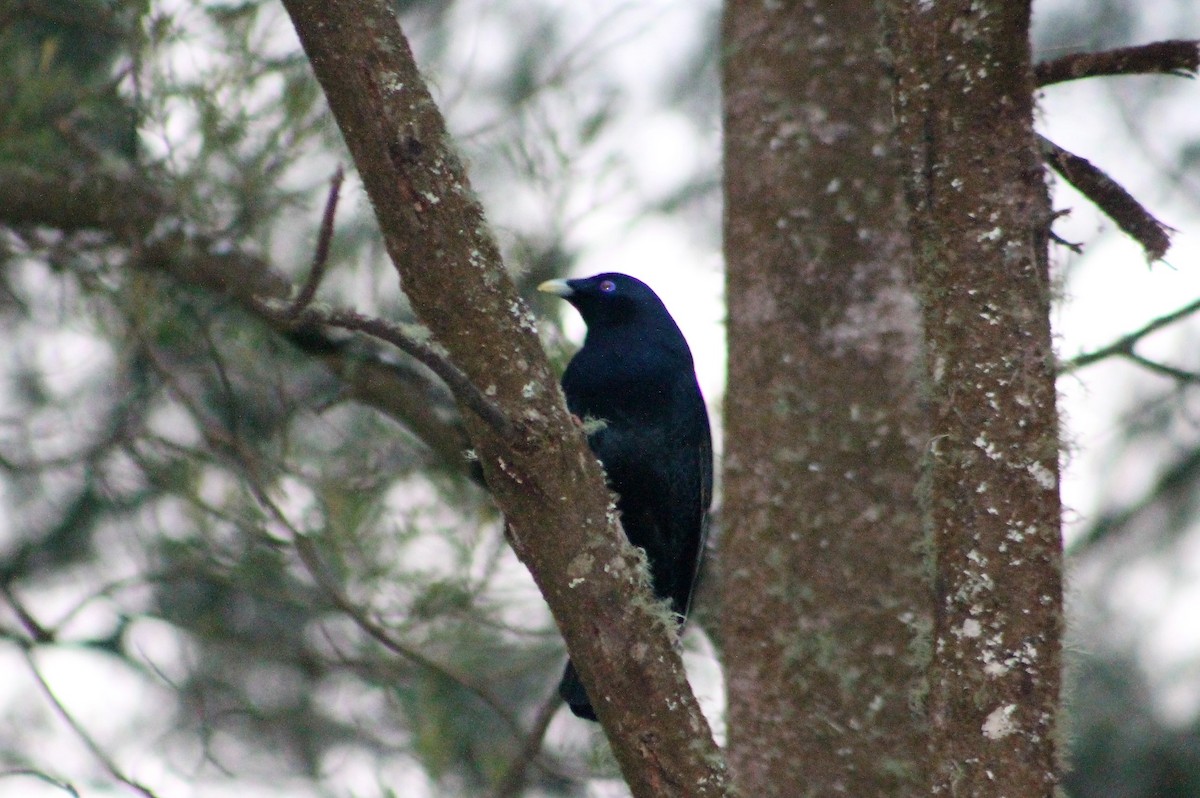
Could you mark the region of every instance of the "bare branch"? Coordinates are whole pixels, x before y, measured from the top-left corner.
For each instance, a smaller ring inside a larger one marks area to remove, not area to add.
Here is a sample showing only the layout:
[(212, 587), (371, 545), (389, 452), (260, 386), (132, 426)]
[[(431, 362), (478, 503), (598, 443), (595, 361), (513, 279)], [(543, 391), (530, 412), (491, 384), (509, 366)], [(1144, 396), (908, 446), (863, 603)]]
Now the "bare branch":
[(1200, 374), (1173, 367), (1150, 359), (1136, 353), (1130, 352), (1125, 357), (1140, 366), (1150, 371), (1182, 383), (1200, 383)]
[[(1165, 507), (1175, 506), (1181, 502), (1190, 501), (1194, 495), (1197, 478), (1200, 474), (1200, 449), (1191, 449), (1180, 459), (1158, 475), (1154, 482), (1134, 504), (1104, 513), (1095, 520), (1080, 538), (1071, 543), (1069, 553), (1073, 556), (1079, 556), (1146, 523)], [(1152, 528), (1162, 535), (1169, 527), (1155, 522)]]
[(501, 438), (510, 438), (513, 434), (513, 426), (497, 405), (488, 399), (462, 371), (455, 366), (439, 348), (416, 338), (399, 325), (379, 318), (365, 316), (349, 309), (327, 310), (310, 306), (292, 317), (291, 309), (280, 311), (265, 302), (254, 302), (254, 309), (260, 314), (286, 326), (313, 324), (331, 326), (366, 334), (391, 344), (424, 365), (445, 382), (456, 399), (486, 422)]
[(320, 589), (338, 610), (342, 611), (361, 629), (391, 652), (431, 672), (436, 673), (478, 697), (520, 736), (523, 732), (520, 725), (509, 709), (489, 691), (446, 665), (435, 661), (397, 638), (388, 630), (370, 617), (347, 596), (329, 573), (311, 536), (296, 528), (274, 501), (268, 496), (259, 479), (253, 461), (239, 456), (239, 464), (245, 471), (247, 484), (256, 499), (269, 514), (289, 531), (292, 544), (306, 570)]
[[(271, 310), (265, 320), (282, 331), (293, 345), (325, 366), (345, 383), (347, 396), (399, 419), (433, 450), (444, 464), (478, 476), (461, 458), (469, 443), (448, 391), (425, 370), (407, 361), (397, 363), (383, 357), (383, 352), (351, 348), (316, 326), (301, 326), (293, 319), (282, 320), (280, 311), (291, 292), (289, 280), (256, 255), (214, 246), (214, 242), (180, 217), (171, 199), (144, 174), (111, 174), (100, 166), (77, 178), (39, 173), (23, 167), (0, 167), (0, 223), (19, 228), (24, 226), (49, 227), (68, 233), (97, 230), (107, 234), (131, 252), (132, 265), (229, 298), (255, 315)], [(261, 303), (264, 296), (273, 300), (268, 306)]]
[[(344, 613), (359, 627), (388, 650), (431, 672), (438, 674), (478, 697), (520, 738), (525, 734), (518, 720), (504, 704), (489, 691), (448, 666), (431, 659), (394, 636), (384, 627), (372, 619), (346, 596), (328, 573), (310, 536), (297, 529), (264, 489), (255, 458), (236, 437), (203, 425), (203, 415), (192, 407), (192, 415), (200, 422), (206, 442), (216, 451), (225, 451), (230, 460), (244, 475), (247, 487), (262, 507), (290, 532), (290, 540), (307, 572), (335, 607)], [(172, 379), (169, 372), (159, 366), (160, 372), (169, 383), (176, 398), (185, 404), (191, 404), (186, 394)], [(197, 500), (197, 505), (209, 512), (216, 512)], [(155, 361), (153, 352), (149, 352), (150, 360)], [(281, 542), (273, 537), (271, 543)]]
[(1043, 136), (1038, 136), (1043, 157), (1059, 174), (1094, 203), (1125, 232), (1137, 241), (1145, 251), (1149, 261), (1153, 262), (1161, 258), (1170, 246), (1169, 234), (1173, 229), (1156, 219), (1125, 189), (1102, 170), (1086, 159), (1067, 151)]
[(322, 560), (312, 537), (297, 529), (265, 492), (254, 474), (252, 464), (245, 462), (249, 470), (248, 483), (255, 497), (272, 516), (290, 531), (292, 544), (307, 572), (336, 608), (343, 612), (361, 629), (389, 651), (430, 672), (437, 674), (477, 697), (501, 719), (523, 743), (518, 761), (522, 763), (522, 774), (529, 764), (540, 758), (540, 743), (560, 701), (555, 693), (552, 701), (542, 707), (529, 734), (525, 733), (518, 719), (506, 705), (489, 690), (445, 664), (437, 662), (398, 638), (371, 617), (346, 596), (329, 573)]
[(339, 198), (340, 188), (344, 178), (344, 169), (339, 165), (332, 178), (323, 215), (313, 261), (308, 277), (294, 301), (285, 313), (288, 318), (294, 318), (311, 303), (324, 276), (334, 229), (334, 221)]
[(493, 798), (516, 798), (522, 793), (529, 765), (537, 759), (541, 750), (543, 740), (553, 717), (563, 702), (556, 690), (542, 704), (531, 728), (518, 754), (511, 762), (493, 792)]
[(80, 740), (113, 779), (127, 786), (145, 798), (157, 798), (156, 794), (143, 784), (135, 780), (123, 771), (91, 735), (59, 700), (33, 660), (32, 652), (26, 648), (22, 653), (30, 671), (41, 691), (60, 717), (74, 732)]
[[(335, 606), (353, 620), (356, 625), (391, 652), (431, 672), (436, 673), (478, 697), (491, 709), (518, 735), (523, 734), (522, 728), (512, 713), (500, 700), (484, 687), (475, 683), (449, 666), (435, 661), (397, 638), (384, 627), (375, 621), (345, 595), (332, 579), (322, 561), (311, 536), (296, 532), (293, 543), (301, 561), (310, 575)], [(283, 518), (276, 508), (271, 511), (278, 518)], [(268, 502), (267, 507), (275, 506)]]
[(1127, 357), (1144, 366), (1176, 378), (1192, 382), (1195, 375), (1150, 361), (1136, 354), (1135, 347), (1142, 339), (1163, 328), (1185, 319), (1200, 311), (1200, 300), (1196, 300), (1172, 312), (1151, 321), (1142, 327), (1101, 348), (1091, 352), (1078, 355), (1064, 362), (1059, 369), (1060, 374), (1068, 374), (1110, 357)]
[(15, 595), (10, 584), (4, 583), (0, 588), (24, 629), (29, 636), (32, 643), (37, 644), (54, 642), (56, 636), (54, 632), (38, 622)]
[(1166, 40), (1148, 44), (1121, 48), (1095, 53), (1076, 53), (1037, 64), (1034, 69), (1037, 85), (1041, 87), (1088, 77), (1148, 74), (1165, 74), (1192, 78), (1200, 67), (1200, 42), (1192, 40)]
[(0, 772), (0, 779), (25, 776), (37, 779), (59, 789), (76, 798), (80, 798), (80, 794), (74, 786), (70, 783), (52, 776), (42, 771), (29, 768), (16, 768)]
[(436, 347), (418, 340), (407, 334), (400, 326), (379, 318), (366, 317), (350, 310), (341, 310), (330, 313), (329, 324), (348, 330), (363, 332), (392, 344), (429, 368), (445, 382), (457, 399), (491, 426), (500, 437), (508, 439), (513, 436), (513, 427), (498, 405), (486, 398), (476, 385)]
[(1083, 250), (1083, 243), (1073, 242), (1069, 241), (1056, 234), (1052, 227), (1053, 223), (1062, 217), (1070, 215), (1070, 208), (1055, 211), (1051, 214), (1050, 222), (1047, 226), (1050, 239), (1053, 243), (1064, 247), (1075, 254), (1082, 254)]

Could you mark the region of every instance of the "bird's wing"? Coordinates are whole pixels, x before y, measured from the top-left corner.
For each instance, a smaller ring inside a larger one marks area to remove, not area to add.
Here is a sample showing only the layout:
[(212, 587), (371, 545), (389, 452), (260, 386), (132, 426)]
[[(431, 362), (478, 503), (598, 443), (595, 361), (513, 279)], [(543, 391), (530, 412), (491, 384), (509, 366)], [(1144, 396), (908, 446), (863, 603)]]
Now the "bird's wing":
[(679, 577), (687, 581), (681, 585), (680, 605), (685, 618), (689, 610), (699, 575), (707, 540), (708, 526), (708, 510), (711, 504), (713, 485), (713, 467), (711, 435), (706, 406), (694, 382), (688, 388), (683, 435), (684, 445), (678, 455), (678, 476), (673, 482), (672, 505), (675, 509), (676, 534), (679, 535), (680, 566), (686, 570)]
[(706, 550), (710, 523), (710, 512), (714, 483), (714, 469), (711, 433), (706, 410), (700, 455), (701, 467), (701, 505), (700, 509), (701, 527), (695, 567), (692, 578), (685, 616), (689, 611), (699, 579)]

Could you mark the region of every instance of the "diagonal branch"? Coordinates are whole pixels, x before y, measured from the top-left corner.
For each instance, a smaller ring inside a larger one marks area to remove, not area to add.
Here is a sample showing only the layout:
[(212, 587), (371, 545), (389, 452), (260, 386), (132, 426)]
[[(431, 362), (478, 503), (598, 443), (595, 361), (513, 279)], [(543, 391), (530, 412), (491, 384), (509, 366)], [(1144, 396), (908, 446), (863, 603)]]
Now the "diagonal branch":
[(469, 415), (465, 420), (492, 495), (505, 517), (510, 542), (546, 599), (591, 695), (621, 770), (635, 796), (725, 796), (731, 790), (722, 755), (690, 689), (679, 656), (651, 598), (639, 558), (624, 538), (599, 466), (570, 417), (536, 333), (536, 321), (518, 295), (436, 105), (418, 69), (390, 2), (383, 0), (284, 0), (284, 4), (350, 151), (380, 224), (386, 247), (416, 314), (468, 379), (493, 400), (517, 430), (513, 439), (499, 438), (491, 427)]
[(1039, 87), (1090, 77), (1123, 75), (1162, 74), (1193, 78), (1200, 67), (1200, 42), (1192, 40), (1166, 40), (1148, 44), (1121, 48), (1101, 52), (1072, 54), (1037, 64), (1034, 69), (1036, 82)]
[(1163, 507), (1172, 507), (1191, 500), (1196, 494), (1197, 481), (1200, 476), (1200, 449), (1193, 448), (1180, 459), (1158, 475), (1154, 482), (1134, 504), (1101, 514), (1085, 531), (1083, 535), (1070, 544), (1069, 553), (1076, 558), (1107, 542), (1130, 532), (1142, 525), (1153, 524), (1149, 528), (1156, 530), (1161, 534), (1173, 527), (1151, 522), (1151, 518), (1160, 518)]
[(1181, 383), (1189, 383), (1193, 384), (1200, 383), (1200, 373), (1192, 372), (1152, 360), (1134, 352), (1129, 352), (1125, 357), (1148, 371), (1167, 377)]
[(1124, 231), (1142, 246), (1149, 261), (1160, 260), (1170, 246), (1169, 234), (1173, 229), (1156, 219), (1125, 189), (1102, 170), (1083, 157), (1071, 153), (1039, 134), (1038, 139), (1043, 157), (1060, 175), (1089, 199)]
[(546, 732), (557, 710), (562, 703), (562, 699), (554, 692), (540, 707), (531, 728), (515, 758), (510, 762), (493, 791), (492, 798), (515, 798), (523, 793), (529, 765), (538, 758)]
[[(1153, 320), (1142, 327), (1097, 350), (1078, 355), (1060, 365), (1059, 374), (1068, 374), (1107, 358), (1116, 357), (1128, 357), (1144, 365), (1152, 362), (1138, 356), (1134, 351), (1137, 344), (1143, 339), (1157, 331), (1187, 318), (1200, 311), (1200, 300), (1196, 300), (1176, 310)], [(1189, 375), (1188, 371), (1179, 373)]]
[(253, 304), (259, 314), (285, 326), (323, 325), (364, 333), (394, 346), (424, 365), (445, 382), (454, 396), (465, 406), (489, 424), (499, 437), (508, 438), (514, 434), (513, 426), (498, 406), (486, 397), (464, 373), (453, 364), (439, 348), (408, 333), (403, 326), (375, 317), (369, 317), (348, 309), (329, 310), (312, 307), (298, 310), (295, 305), (279, 312), (264, 302), (257, 302)]
[[(518, 735), (523, 733), (520, 724), (509, 709), (491, 692), (448, 666), (437, 662), (397, 638), (352, 602), (338, 586), (328, 572), (311, 537), (294, 531), (293, 545), (301, 561), (310, 575), (336, 608), (343, 612), (364, 632), (389, 651), (432, 673), (438, 674), (479, 698)], [(282, 519), (283, 515), (268, 502), (277, 518)]]
[(217, 241), (182, 217), (168, 193), (148, 176), (130, 172), (115, 174), (99, 165), (85, 174), (72, 177), (36, 172), (23, 166), (0, 166), (0, 223), (15, 229), (52, 228), (67, 234), (100, 232), (130, 252), (131, 266), (228, 298), (280, 330), (290, 343), (328, 369), (344, 383), (346, 396), (398, 419), (423, 441), (443, 464), (477, 477), (476, 470), (463, 461), (462, 452), (470, 446), (448, 391), (430, 373), (407, 360), (396, 362), (382, 346), (350, 346), (348, 340), (331, 336), (325, 328), (282, 319), (278, 309), (284, 307), (292, 288), (285, 276), (260, 257)]
[(33, 659), (32, 652), (27, 648), (23, 648), (22, 653), (30, 672), (37, 683), (41, 691), (60, 717), (75, 733), (80, 740), (113, 779), (127, 786), (145, 798), (157, 798), (156, 794), (149, 788), (126, 774), (71, 713), (55, 694)]
[(0, 779), (4, 779), (23, 776), (36, 779), (60, 790), (75, 798), (81, 798), (80, 793), (71, 783), (53, 776), (48, 773), (30, 768), (14, 768), (0, 771)]
[(29, 635), (31, 643), (36, 644), (53, 643), (57, 635), (53, 630), (46, 627), (36, 620), (20, 600), (15, 595), (10, 584), (2, 584), (0, 589), (24, 630)]
[(344, 179), (344, 171), (339, 164), (331, 180), (325, 208), (319, 230), (318, 240), (309, 274), (292, 304), (285, 312), (286, 317), (293, 319), (303, 310), (310, 305), (324, 276), (326, 268), (334, 230), (334, 222), (341, 186)]

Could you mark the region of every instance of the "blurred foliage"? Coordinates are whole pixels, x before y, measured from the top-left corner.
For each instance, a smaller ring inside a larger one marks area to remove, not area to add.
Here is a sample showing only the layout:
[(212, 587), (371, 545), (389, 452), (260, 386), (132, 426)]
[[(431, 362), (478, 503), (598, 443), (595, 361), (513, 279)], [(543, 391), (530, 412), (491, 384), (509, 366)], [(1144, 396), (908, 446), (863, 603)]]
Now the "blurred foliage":
[[(102, 749), (130, 746), (162, 761), (180, 782), (217, 785), (253, 781), (311, 794), (391, 794), (390, 775), (438, 794), (479, 795), (507, 782), (542, 795), (579, 795), (596, 754), (557, 746), (526, 761), (526, 737), (543, 734), (563, 647), (536, 590), (505, 544), (501, 523), (462, 453), (422, 436), (455, 434), (458, 411), (427, 371), (375, 342), (313, 329), (279, 331), (254, 314), (230, 279), (265, 289), (306, 275), (329, 174), (349, 159), (278, 3), (118, 0), (16, 0), (0, 8), (0, 167), (62, 177), (66, 200), (85, 177), (123, 186), (101, 198), (112, 206), (61, 226), (0, 219), (0, 327), (8, 340), (0, 365), (6, 409), (0, 429), (0, 587), (0, 657), (10, 641), (35, 641), (38, 649), (83, 652), (120, 664), (143, 685), (115, 704)], [(632, 171), (612, 145), (626, 89), (613, 77), (580, 90), (579, 77), (614, 43), (607, 38), (571, 39), (554, 5), (536, 10), (415, 0), (397, 6), (462, 142), (480, 193), (504, 197), (493, 216), (522, 289), (572, 270), (578, 253), (572, 234), (589, 213), (630, 195)], [(350, 175), (319, 300), (413, 323), (360, 189)], [(55, 736), (40, 722), (0, 728), (0, 767), (55, 774)], [(539, 42), (538, 47), (506, 47), (502, 61), (482, 68), (452, 29), (476, 18), (484, 35)], [(597, 159), (608, 187), (594, 196), (575, 179), (580, 159)], [(697, 179), (673, 194), (713, 193), (715, 185)], [(545, 336), (564, 361), (568, 350), (556, 329)], [(598, 35), (622, 15), (599, 15)], [(37, 700), (16, 710), (39, 717)]]
[[(62, 235), (45, 229), (13, 228), (3, 247), (6, 415), (0, 439), (8, 519), (0, 559), (0, 580), (40, 618), (40, 592), (68, 578), (81, 608), (100, 603), (114, 611), (110, 623), (73, 634), (41, 618), (56, 643), (88, 646), (132, 665), (175, 694), (175, 743), (164, 754), (175, 761), (200, 747), (209, 777), (295, 772), (320, 783), (331, 752), (355, 748), (378, 760), (410, 757), (436, 781), (473, 795), (500, 776), (519, 747), (523, 709), (544, 701), (559, 665), (558, 645), (544, 610), (525, 615), (528, 626), (512, 624), (490, 590), (507, 561), (498, 522), (481, 491), (456, 477), (430, 475), (424, 446), (399, 422), (345, 399), (336, 378), (226, 298), (133, 268), (139, 255), (97, 232)], [(0, 159), (41, 170), (113, 169), (112, 154), (153, 177), (175, 214), (230, 250), (270, 253), (325, 178), (302, 165), (315, 155), (331, 166), (341, 154), (303, 57), (273, 30), (281, 12), (263, 3), (194, 5), (170, 11), (134, 3), (72, 2), (21, 3), (0, 28)], [(349, 619), (288, 544), (297, 534), (311, 538), (334, 586), (415, 657), (391, 651)], [(182, 648), (179, 662), (148, 660), (136, 643), (141, 618), (158, 620)], [(369, 252), (373, 226), (357, 220), (340, 228), (336, 260), (387, 267)], [(0, 761), (16, 766), (38, 761), (35, 740), (0, 732)], [(362, 293), (349, 269), (327, 287), (340, 294)], [(532, 779), (570, 794), (572, 782), (543, 772)], [(202, 64), (179, 56), (196, 57), (194, 36), (209, 45)], [(135, 108), (144, 145), (135, 147)]]
[[(1162, 655), (1149, 652), (1158, 621), (1177, 602), (1195, 601), (1181, 595), (1189, 578), (1188, 551), (1194, 551), (1200, 506), (1200, 428), (1197, 424), (1196, 383), (1158, 378), (1117, 363), (1096, 378), (1094, 392), (1118, 391), (1120, 415), (1110, 425), (1119, 432), (1093, 453), (1099, 503), (1068, 542), (1071, 583), (1067, 718), (1069, 772), (1063, 786), (1072, 798), (1167, 798), (1200, 795), (1200, 718), (1197, 714), (1195, 653), (1190, 667), (1163, 663)], [(1200, 209), (1200, 185), (1188, 167), (1200, 143), (1196, 132), (1185, 127), (1166, 133), (1160, 114), (1178, 96), (1194, 96), (1193, 83), (1131, 77), (1102, 84), (1126, 129), (1117, 134), (1141, 157), (1157, 152), (1136, 190), (1144, 201), (1162, 207)], [(1120, 0), (1063, 1), (1041, 6), (1033, 44), (1042, 58), (1171, 38), (1194, 37), (1200, 26), (1196, 5), (1185, 0), (1167, 0), (1152, 7)], [(1185, 370), (1200, 371), (1194, 356), (1194, 325), (1182, 326), (1168, 361)], [(1067, 280), (1093, 267), (1086, 250), (1081, 258), (1066, 258), (1061, 270)], [(1166, 696), (1193, 695), (1187, 709), (1163, 712)], [(1152, 609), (1144, 599), (1151, 586), (1161, 598)], [(1107, 163), (1105, 168), (1124, 168), (1129, 175), (1128, 163)]]
[[(145, 247), (164, 240), (180, 241), (174, 264), (236, 257), (298, 282), (307, 270), (328, 176), (348, 160), (281, 8), (273, 1), (13, 0), (0, 6), (0, 165), (51, 175), (116, 175), (144, 186), (160, 216), (145, 239), (132, 242), (119, 225), (54, 227), (0, 219), (0, 370), (5, 409), (0, 424), (0, 657), (42, 630), (40, 647), (89, 651), (134, 673), (150, 696), (100, 743), (162, 758), (181, 781), (219, 784), (257, 779), (288, 794), (387, 795), (396, 773), (437, 794), (483, 795), (502, 780), (550, 693), (562, 661), (561, 644), (538, 595), (504, 543), (501, 523), (458, 452), (436, 445), (415, 406), (452, 431), (456, 409), (422, 369), (371, 342), (309, 330), (279, 333), (239, 303), (236, 293), (153, 266)], [(576, 270), (595, 218), (617, 209), (625, 220), (601, 233), (620, 236), (645, 219), (670, 217), (691, 238), (716, 245), (719, 232), (716, 164), (699, 161), (666, 188), (643, 186), (633, 162), (646, 120), (634, 92), (648, 92), (707, 142), (717, 135), (716, 8), (706, 10), (702, 33), (660, 85), (599, 69), (607, 51), (639, 33), (624, 3), (570, 26), (567, 6), (406, 0), (397, 3), (424, 68), (452, 124), (517, 280), (544, 318), (562, 310), (531, 295), (537, 282)], [(1120, 649), (1081, 659), (1074, 700), (1072, 795), (1200, 795), (1197, 726), (1169, 727), (1155, 715), (1135, 657)], [(412, 321), (354, 176), (349, 178), (321, 300), (401, 321)], [(1057, 5), (1038, 30), (1041, 50), (1127, 43), (1140, 8), (1111, 1), (1092, 7)], [(580, 795), (589, 773), (613, 771), (595, 737), (577, 744), (570, 729), (529, 766), (527, 790), (538, 795)], [(0, 731), (0, 767), (56, 771), (36, 696), (19, 696)], [(1140, 498), (1141, 518), (1168, 519), (1164, 558), (1192, 531), (1200, 468)], [(1150, 403), (1129, 429), (1153, 447), (1178, 436), (1180, 402)], [(376, 386), (383, 394), (412, 389), (412, 403), (383, 406), (370, 398)], [(543, 331), (560, 362), (568, 355), (560, 332)], [(1178, 447), (1176, 464), (1193, 462), (1199, 444)], [(161, 721), (147, 740), (146, 716)]]
[(1068, 794), (1077, 798), (1088, 796), (1111, 798), (1189, 798), (1200, 794), (1200, 718), (1181, 729), (1167, 725), (1155, 711), (1153, 696), (1142, 676), (1139, 664), (1118, 651), (1083, 657), (1073, 676), (1072, 708), (1074, 728), (1071, 769), (1064, 784)]
[[(119, 91), (120, 70), (126, 68), (131, 45), (137, 40), (139, 19), (146, 13), (145, 3), (125, 3), (109, 0), (11, 0), (0, 13), (0, 160), (48, 169), (63, 169), (71, 166), (69, 155), (71, 139), (83, 138), (94, 147), (127, 159), (136, 156), (136, 115), (134, 103)], [(72, 126), (69, 135), (61, 131), (64, 123)]]

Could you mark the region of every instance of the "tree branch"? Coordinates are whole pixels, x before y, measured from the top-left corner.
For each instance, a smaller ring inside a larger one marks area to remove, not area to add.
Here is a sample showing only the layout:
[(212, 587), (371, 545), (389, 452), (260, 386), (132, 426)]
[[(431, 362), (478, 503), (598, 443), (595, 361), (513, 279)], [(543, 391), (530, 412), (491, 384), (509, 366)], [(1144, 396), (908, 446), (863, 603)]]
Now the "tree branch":
[(302, 326), (309, 324), (338, 327), (350, 331), (361, 332), (391, 344), (427, 367), (442, 380), (461, 403), (489, 424), (498, 436), (509, 439), (514, 433), (513, 426), (496, 404), (483, 395), (471, 380), (450, 361), (440, 349), (411, 335), (401, 326), (383, 319), (364, 316), (352, 310), (344, 309), (327, 310), (315, 308), (297, 309), (296, 304), (277, 312), (268, 303), (259, 302), (254, 305), (259, 314), (284, 326)]
[[(1145, 525), (1150, 518), (1159, 519), (1164, 508), (1176, 507), (1183, 503), (1192, 501), (1195, 495), (1197, 480), (1200, 476), (1200, 449), (1192, 449), (1158, 476), (1153, 485), (1143, 493), (1143, 497), (1132, 505), (1104, 513), (1076, 540), (1070, 545), (1069, 554), (1076, 557), (1126, 533), (1140, 524)], [(1168, 528), (1160, 523), (1154, 523), (1153, 530), (1164, 530)]]
[(1034, 69), (1036, 82), (1039, 87), (1090, 77), (1147, 74), (1165, 74), (1192, 78), (1200, 67), (1200, 42), (1192, 40), (1166, 40), (1148, 44), (1121, 48), (1095, 53), (1076, 53), (1037, 64)]
[(352, 620), (359, 628), (389, 651), (428, 671), (447, 679), (478, 698), (501, 719), (522, 742), (519, 752), (502, 780), (504, 784), (513, 783), (519, 791), (528, 766), (539, 758), (541, 742), (555, 710), (561, 702), (556, 695), (540, 709), (530, 730), (527, 734), (512, 711), (484, 685), (478, 684), (447, 665), (437, 662), (393, 635), (390, 631), (370, 617), (343, 592), (328, 571), (312, 538), (295, 528), (276, 504), (270, 499), (251, 474), (251, 488), (257, 499), (292, 534), (292, 544), (309, 575), (335, 606)]
[(564, 703), (555, 691), (541, 706), (519, 752), (510, 763), (492, 793), (492, 798), (515, 798), (521, 794), (526, 782), (526, 775), (530, 764), (538, 758), (546, 732), (557, 710)]
[[(336, 584), (322, 561), (314, 543), (310, 537), (293, 530), (293, 545), (308, 573), (337, 609), (349, 617), (359, 628), (389, 651), (432, 673), (436, 673), (476, 696), (481, 700), (518, 735), (523, 734), (523, 730), (510, 710), (495, 696), (483, 686), (477, 684), (448, 666), (437, 662), (397, 638), (352, 602)], [(267, 505), (278, 520), (283, 518), (282, 514), (268, 501)]]
[(1158, 330), (1185, 319), (1200, 311), (1200, 300), (1196, 300), (1172, 312), (1151, 321), (1142, 327), (1097, 350), (1075, 356), (1061, 365), (1059, 371), (1059, 375), (1068, 374), (1107, 358), (1121, 356), (1130, 358), (1143, 365), (1158, 369), (1167, 369), (1168, 376), (1184, 375), (1183, 378), (1190, 382), (1194, 376), (1189, 372), (1180, 371), (1148, 361), (1135, 353), (1134, 349), (1140, 341)]
[[(225, 296), (257, 316), (270, 309), (264, 320), (280, 329), (292, 345), (319, 361), (345, 383), (346, 394), (397, 419), (434, 451), (441, 463), (459, 471), (475, 472), (461, 456), (469, 444), (448, 391), (424, 369), (409, 362), (389, 360), (384, 349), (349, 345), (349, 341), (333, 338), (321, 327), (281, 323), (274, 302), (285, 303), (291, 291), (290, 282), (262, 258), (220, 245), (178, 214), (175, 202), (147, 176), (134, 173), (114, 174), (98, 165), (80, 177), (39, 173), (23, 167), (0, 167), (0, 222), (13, 228), (48, 227), (67, 233), (101, 231), (130, 251), (132, 266), (164, 275), (184, 284)], [(275, 301), (263, 304), (264, 296)]]
[(334, 229), (334, 221), (339, 198), (340, 188), (344, 178), (344, 171), (339, 164), (332, 178), (321, 223), (313, 260), (308, 277), (291, 305), (285, 312), (286, 318), (293, 319), (311, 303), (324, 276)]
[(0, 592), (2, 592), (24, 630), (29, 636), (32, 644), (42, 644), (55, 642), (56, 633), (40, 624), (15, 595), (10, 584), (2, 584), (0, 588)]
[(386, 246), (414, 309), (458, 368), (512, 421), (516, 435), (506, 440), (475, 416), (465, 420), (492, 494), (505, 517), (510, 543), (536, 581), (564, 635), (630, 788), (636, 796), (726, 796), (729, 788), (722, 757), (690, 688), (666, 623), (649, 592), (642, 561), (624, 539), (600, 467), (570, 417), (537, 336), (535, 321), (517, 294), (458, 157), (450, 147), (445, 124), (420, 75), (390, 4), (384, 0), (283, 0), (351, 153), (380, 223)]
[(1149, 371), (1169, 378), (1181, 383), (1200, 383), (1200, 374), (1175, 367), (1152, 360), (1136, 353), (1130, 353), (1125, 356), (1131, 361)]
[(33, 659), (31, 650), (27, 647), (21, 651), (30, 671), (41, 691), (60, 717), (75, 733), (80, 740), (113, 779), (127, 786), (145, 798), (157, 798), (156, 794), (149, 788), (127, 775), (60, 701), (42, 674)]
[(1039, 134), (1038, 139), (1043, 157), (1060, 175), (1089, 199), (1124, 231), (1142, 246), (1149, 261), (1160, 260), (1170, 246), (1169, 233), (1174, 230), (1156, 219), (1126, 190), (1102, 170), (1087, 160), (1066, 150)]
[(58, 789), (76, 798), (81, 798), (77, 789), (70, 783), (52, 776), (44, 772), (29, 768), (14, 768), (0, 771), (0, 779), (24, 776), (37, 779)]

